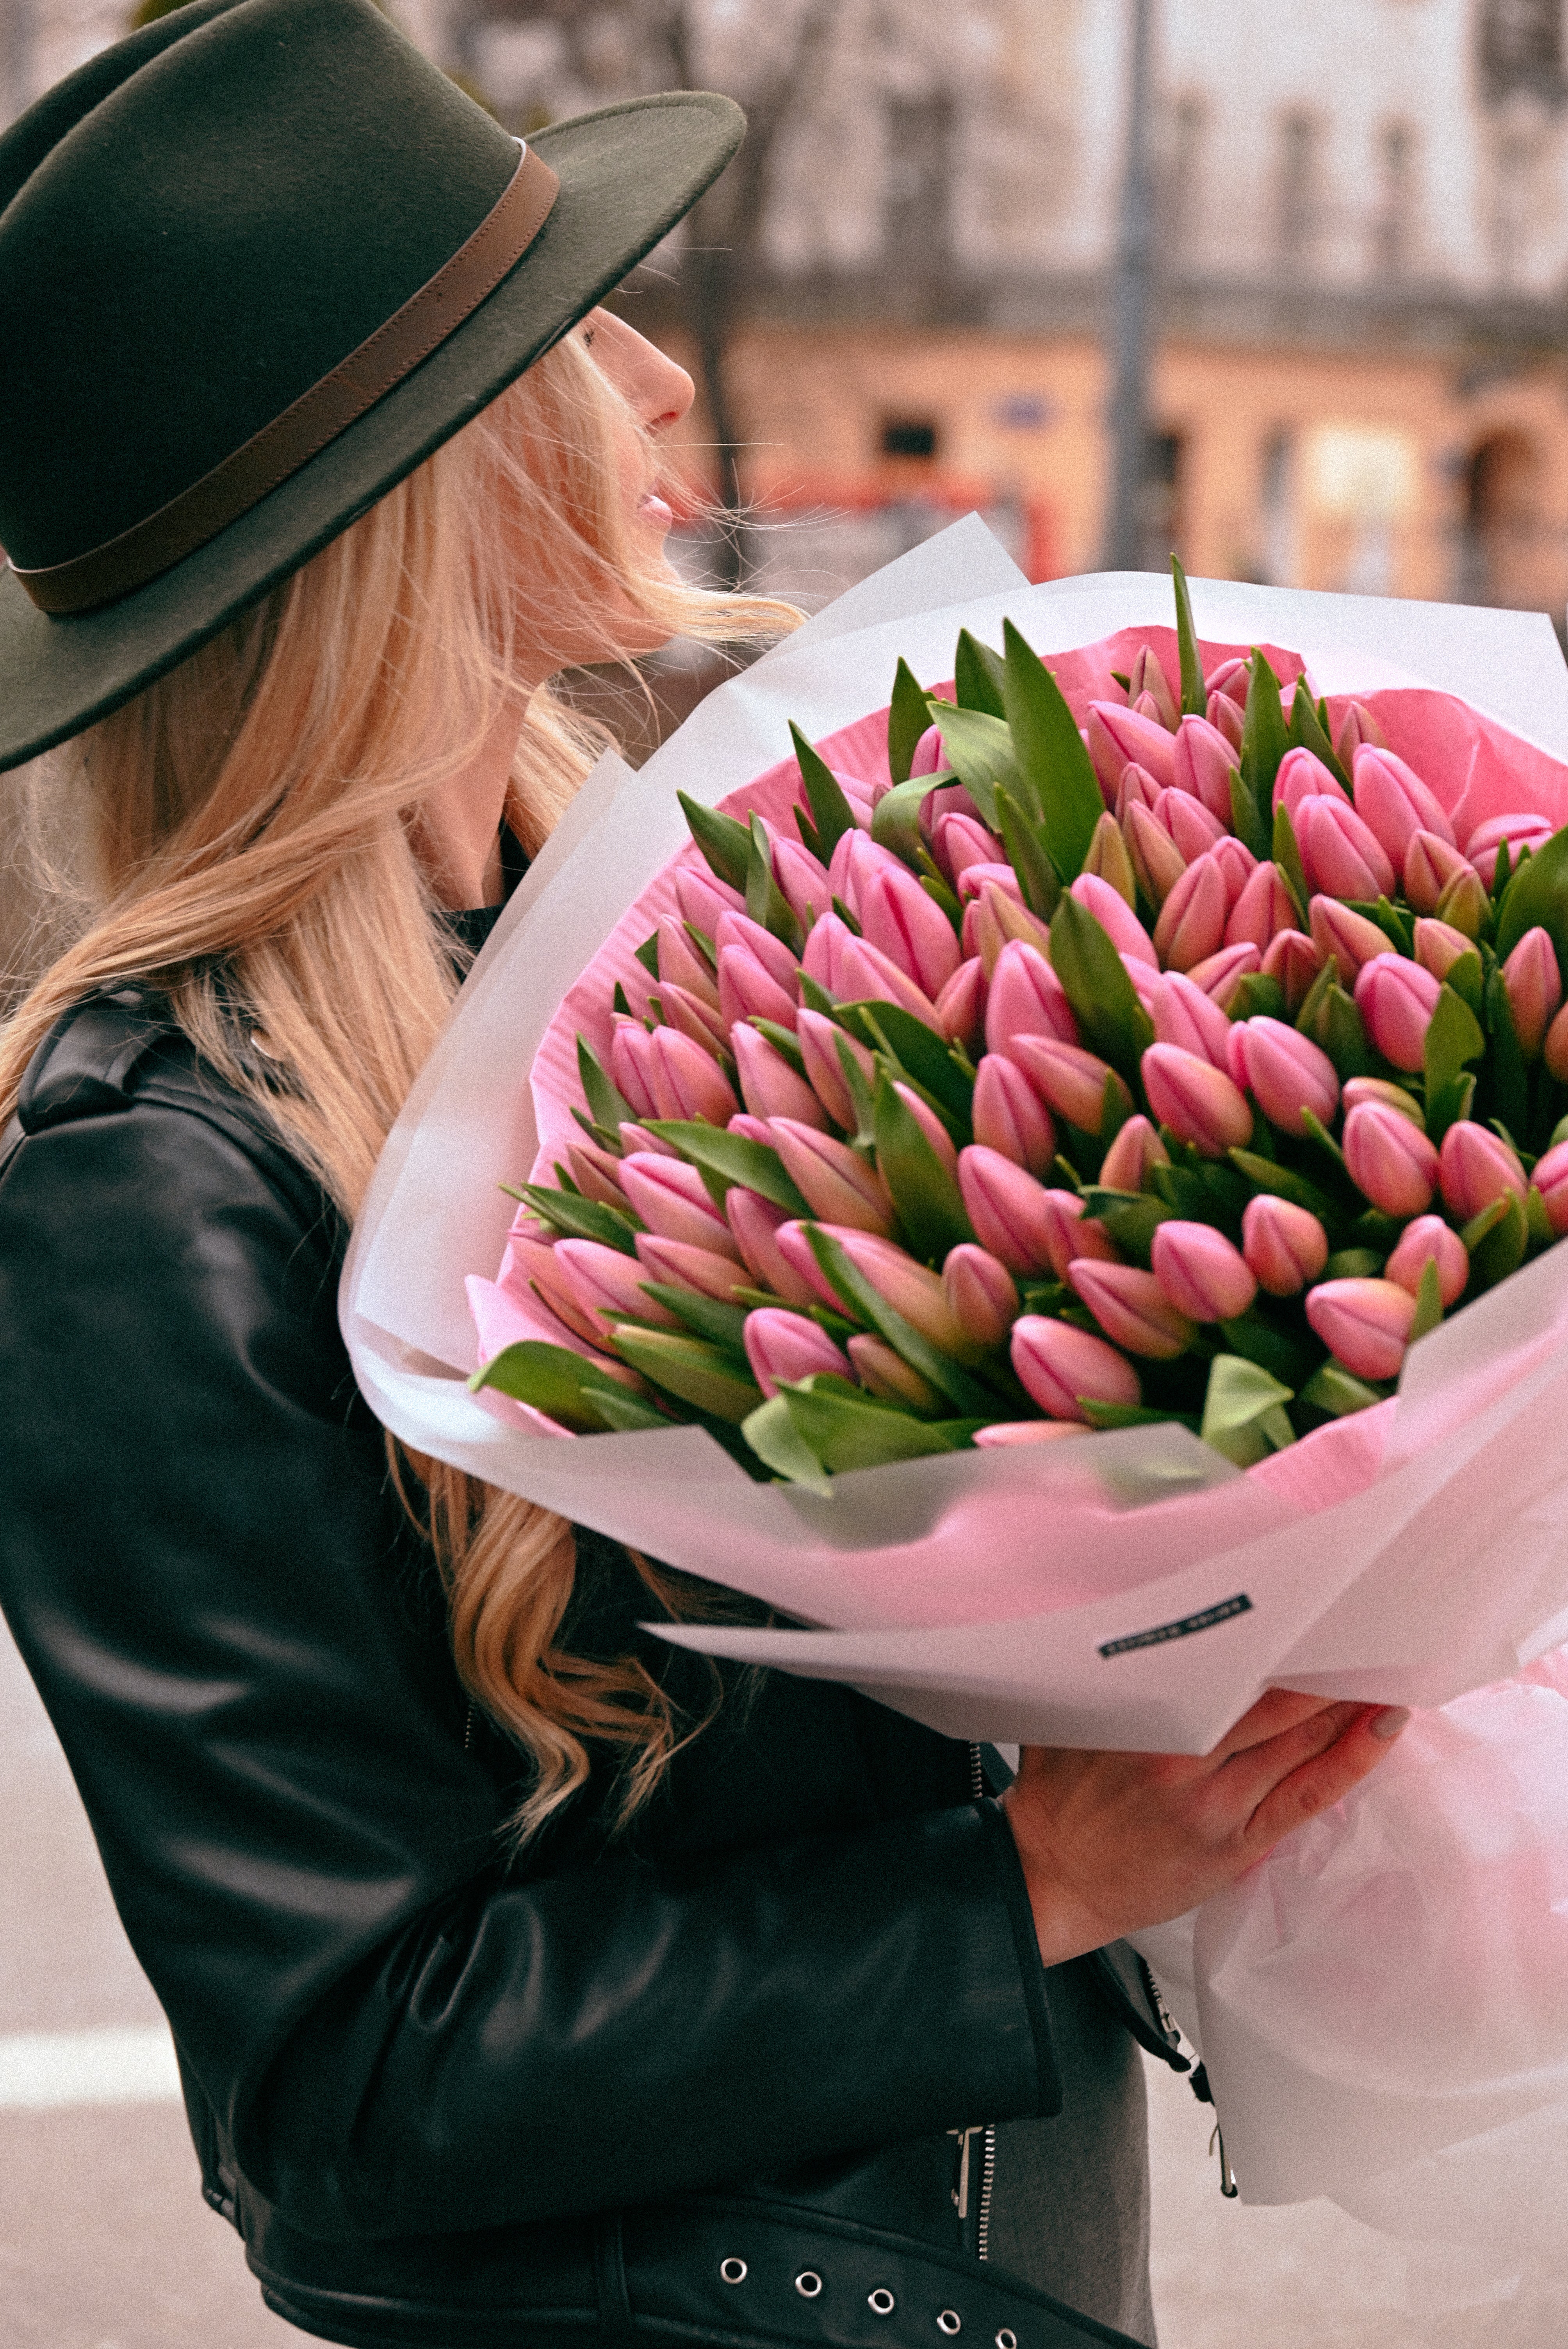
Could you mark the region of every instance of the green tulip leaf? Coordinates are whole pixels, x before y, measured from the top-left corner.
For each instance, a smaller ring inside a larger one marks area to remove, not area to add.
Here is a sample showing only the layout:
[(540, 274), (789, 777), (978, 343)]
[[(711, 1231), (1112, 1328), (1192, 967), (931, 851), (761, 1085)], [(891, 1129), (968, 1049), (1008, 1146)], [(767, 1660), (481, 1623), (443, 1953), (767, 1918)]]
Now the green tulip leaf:
[(1201, 1439), (1239, 1466), (1246, 1467), (1295, 1440), (1283, 1406), (1293, 1399), (1294, 1392), (1258, 1363), (1241, 1355), (1221, 1353), (1211, 1363), (1200, 1430)]
[(1310, 894), (1290, 811), (1282, 799), (1274, 812), (1272, 841), (1273, 858), (1295, 901), (1299, 926), (1305, 931), (1307, 926), (1307, 909)]
[(1241, 771), (1265, 836), (1265, 844), (1253, 847), (1259, 857), (1268, 854), (1267, 833), (1274, 785), (1279, 767), (1290, 745), (1277, 678), (1261, 650), (1254, 647), (1250, 663), (1250, 682), (1243, 717)]
[(744, 888), (748, 916), (788, 945), (793, 954), (799, 955), (805, 941), (800, 923), (778, 885), (773, 874), (770, 844), (761, 819), (754, 815), (750, 823), (748, 860)]
[(1382, 1391), (1358, 1379), (1333, 1360), (1326, 1360), (1299, 1391), (1298, 1401), (1335, 1417), (1349, 1415), (1373, 1406), (1386, 1399)]
[(635, 1256), (635, 1235), (645, 1227), (629, 1206), (621, 1211), (574, 1192), (564, 1192), (547, 1185), (528, 1185), (519, 1187), (500, 1185), (507, 1195), (518, 1199), (542, 1221), (565, 1237), (589, 1239), (609, 1246), (626, 1255)]
[(1080, 873), (1106, 804), (1089, 755), (1074, 717), (1053, 676), (1011, 622), (1004, 621), (1004, 694), (1016, 762), (1027, 779), (1028, 790), (1016, 794), (1026, 812), (1032, 806), (1038, 811), (1039, 833), (1057, 874), (1068, 884)]
[(1085, 1043), (1131, 1081), (1137, 1078), (1142, 1052), (1155, 1040), (1153, 1024), (1140, 1000), (1119, 952), (1098, 918), (1068, 893), (1063, 893), (1050, 924), (1049, 958), (1075, 1014)]
[(834, 773), (792, 720), (789, 728), (803, 783), (814, 823), (808, 825), (797, 810), (797, 823), (806, 845), (824, 865), (828, 864), (840, 839), (856, 827), (856, 820)]
[(1304, 748), (1315, 756), (1349, 794), (1352, 790), (1352, 780), (1336, 752), (1319, 708), (1314, 703), (1304, 677), (1297, 677), (1289, 725), (1290, 746)]
[(878, 1166), (914, 1255), (925, 1263), (940, 1263), (951, 1248), (975, 1238), (957, 1185), (909, 1108), (884, 1073), (879, 1077), (873, 1102), (873, 1126)]
[(688, 1162), (718, 1177), (726, 1185), (753, 1189), (792, 1216), (810, 1216), (810, 1208), (788, 1174), (777, 1152), (768, 1145), (698, 1121), (644, 1121), (645, 1130), (671, 1143)]
[(570, 1350), (540, 1340), (524, 1340), (509, 1345), (474, 1373), (468, 1383), (470, 1392), (491, 1388), (537, 1410), (563, 1425), (583, 1433), (603, 1432), (608, 1424), (599, 1400), (606, 1392), (624, 1398), (638, 1425), (667, 1426), (670, 1423), (645, 1398), (637, 1396), (594, 1361)]
[(913, 754), (920, 740), (931, 724), (926, 694), (903, 658), (899, 658), (889, 714), (888, 739), (888, 761), (891, 782), (896, 787), (909, 781)]
[(748, 827), (727, 816), (701, 805), (684, 792), (677, 792), (677, 799), (686, 818), (691, 835), (717, 878), (740, 892), (745, 892), (751, 846)]
[(740, 1366), (746, 1363), (744, 1328), (748, 1309), (745, 1305), (725, 1301), (686, 1288), (656, 1282), (641, 1284), (648, 1298), (675, 1314), (694, 1333), (727, 1350)]
[(782, 1480), (801, 1485), (823, 1497), (830, 1497), (833, 1490), (830, 1477), (798, 1431), (786, 1397), (781, 1393), (763, 1402), (741, 1423), (741, 1433), (752, 1452)]
[(1181, 678), (1181, 707), (1182, 714), (1206, 715), (1207, 695), (1186, 575), (1178, 557), (1172, 553), (1171, 564), (1174, 589)]
[(1026, 908), (1047, 922), (1054, 913), (1061, 893), (1060, 883), (1054, 865), (1036, 831), (1013, 794), (1005, 786), (998, 786), (995, 796), (998, 823), (1006, 855), (1017, 878)]
[(656, 982), (659, 978), (659, 934), (656, 930), (634, 950), (634, 957)]
[(1417, 1295), (1416, 1310), (1410, 1331), (1409, 1342), (1413, 1344), (1440, 1324), (1443, 1318), (1443, 1308), (1436, 1260), (1429, 1257), (1423, 1267)]
[(1452, 1116), (1442, 1116), (1442, 1110), (1458, 1098), (1458, 1083), (1468, 1063), (1480, 1060), (1486, 1049), (1486, 1038), (1472, 1009), (1450, 984), (1442, 985), (1426, 1034), (1424, 1045), (1425, 1095), (1428, 1107), (1428, 1130), (1433, 1141), (1439, 1143)]
[(610, 1339), (621, 1357), (654, 1384), (724, 1423), (739, 1424), (764, 1399), (749, 1371), (739, 1367), (729, 1350), (685, 1333), (620, 1322), (611, 1327)]
[(1258, 800), (1241, 771), (1233, 769), (1229, 780), (1233, 832), (1260, 861), (1269, 855), (1272, 840), (1270, 825)]
[(1528, 1071), (1501, 969), (1494, 968), (1486, 985), (1484, 1001), (1486, 1024), (1491, 1042), (1486, 1071), (1490, 1079), (1492, 1113), (1515, 1133), (1522, 1133), (1528, 1122)]
[(958, 636), (954, 666), (954, 698), (959, 708), (988, 714), (1001, 719), (1006, 716), (1002, 684), (1004, 664), (1001, 656), (973, 636), (969, 630), (962, 629)]
[(1504, 961), (1529, 929), (1538, 925), (1547, 930), (1556, 952), (1561, 974), (1568, 979), (1568, 827), (1563, 827), (1522, 861), (1500, 895), (1495, 950), (1500, 961)]
[(965, 1448), (988, 1417), (974, 1417), (944, 1422), (923, 1421), (844, 1391), (841, 1381), (830, 1385), (818, 1375), (780, 1387), (779, 1392), (804, 1447), (834, 1474), (888, 1464)]
[(810, 1245), (829, 1283), (848, 1309), (883, 1338), (897, 1354), (961, 1412), (995, 1417), (995, 1401), (982, 1383), (914, 1330), (865, 1278), (830, 1233), (813, 1222), (809, 1227)]
[[(576, 1040), (580, 1080), (593, 1123), (614, 1133), (623, 1123), (636, 1123), (636, 1113), (619, 1091), (585, 1040), (580, 1034)], [(619, 1151), (618, 1138), (614, 1147)]]
[(1334, 1219), (1334, 1206), (1326, 1194), (1310, 1180), (1253, 1152), (1233, 1148), (1228, 1154), (1231, 1163), (1247, 1181), (1253, 1191), (1280, 1196), (1304, 1207), (1322, 1220)]
[(944, 752), (957, 779), (970, 793), (985, 823), (995, 830), (998, 822), (995, 794), (998, 783), (1006, 787), (1023, 803), (1031, 805), (1034, 797), (1015, 752), (1013, 736), (1005, 719), (984, 711), (962, 709), (932, 698), (928, 706), (942, 736)]
[(873, 812), (872, 835), (874, 843), (889, 851), (912, 868), (919, 871), (923, 843), (919, 820), (923, 799), (934, 790), (949, 786), (958, 780), (951, 771), (945, 770), (899, 784), (882, 797)]
[(1470, 1286), (1477, 1293), (1511, 1276), (1523, 1262), (1529, 1241), (1529, 1227), (1523, 1203), (1511, 1192), (1465, 1227), (1464, 1237), (1470, 1258)]

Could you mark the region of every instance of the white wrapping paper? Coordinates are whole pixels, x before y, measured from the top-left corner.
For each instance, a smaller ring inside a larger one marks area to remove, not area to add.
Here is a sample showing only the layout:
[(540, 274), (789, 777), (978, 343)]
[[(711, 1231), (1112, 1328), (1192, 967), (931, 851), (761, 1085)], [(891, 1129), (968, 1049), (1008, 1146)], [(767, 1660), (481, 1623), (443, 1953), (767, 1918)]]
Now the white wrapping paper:
[[(1326, 1507), (1309, 1439), (1245, 1478), (1177, 1427), (914, 1462), (841, 1479), (832, 1499), (753, 1482), (698, 1429), (566, 1441), (538, 1433), (517, 1408), (466, 1392), (477, 1354), (463, 1279), (494, 1275), (512, 1207), (497, 1186), (531, 1170), (536, 1133), (523, 1077), (562, 996), (685, 834), (676, 785), (710, 805), (779, 759), (790, 716), (817, 739), (883, 701), (900, 653), (923, 678), (946, 677), (959, 625), (996, 640), (1005, 613), (1045, 655), (1136, 625), (1170, 626), (1169, 583), (1139, 574), (1028, 587), (973, 521), (902, 559), (712, 697), (638, 775), (603, 760), (502, 917), (388, 1143), (356, 1228), (341, 1293), (342, 1322), (362, 1389), (388, 1427), (413, 1446), (827, 1629), (774, 1632), (690, 1627), (666, 1634), (695, 1647), (848, 1682), (949, 1733), (1007, 1740), (1204, 1752), (1268, 1684), (1430, 1708), (1363, 1789), (1218, 1901), (1140, 1940), (1210, 2067), (1243, 2196), (1274, 2201), (1329, 2191), (1378, 2224), (1418, 2234), (1428, 2200), (1464, 2205), (1467, 2146), (1510, 2144), (1527, 2167), (1568, 2116), (1568, 1698), (1550, 1679), (1494, 1690), (1568, 1640), (1568, 1247), (1543, 1257), (1414, 1349), (1398, 1398), (1336, 1435), (1335, 1497)], [(1324, 692), (1425, 683), (1460, 694), (1556, 757), (1568, 758), (1568, 678), (1545, 617), (1192, 583), (1202, 636), (1294, 646)], [(1071, 1512), (1071, 1555), (1052, 1534)]]

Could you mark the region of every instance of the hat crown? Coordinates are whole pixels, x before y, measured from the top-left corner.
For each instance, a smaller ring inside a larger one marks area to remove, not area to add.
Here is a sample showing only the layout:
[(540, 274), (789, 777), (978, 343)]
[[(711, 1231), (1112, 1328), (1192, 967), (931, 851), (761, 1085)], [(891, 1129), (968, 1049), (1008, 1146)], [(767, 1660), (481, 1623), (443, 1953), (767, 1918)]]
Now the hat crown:
[(201, 479), (374, 335), (464, 244), (505, 190), (517, 164), (517, 146), (365, 0), (201, 0), (149, 28), (161, 42), (128, 41), (54, 91), (0, 143), (0, 315), (8, 356), (0, 380), (0, 543), (23, 569), (62, 564), (128, 531)]

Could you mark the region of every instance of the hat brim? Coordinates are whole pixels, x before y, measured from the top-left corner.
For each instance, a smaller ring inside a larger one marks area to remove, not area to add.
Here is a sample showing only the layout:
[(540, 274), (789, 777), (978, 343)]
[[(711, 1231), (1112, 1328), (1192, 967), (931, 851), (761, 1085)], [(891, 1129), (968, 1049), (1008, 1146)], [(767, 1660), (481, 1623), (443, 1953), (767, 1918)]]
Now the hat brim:
[(0, 771), (18, 765), (95, 722), (180, 662), (359, 517), (509, 386), (597, 304), (658, 243), (724, 169), (744, 136), (745, 118), (734, 102), (711, 92), (678, 92), (615, 106), (542, 129), (529, 141), (559, 176), (559, 194), (541, 233), (502, 283), (425, 361), (303, 468), (176, 567), (101, 611), (66, 618), (38, 611), (12, 572), (0, 573)]

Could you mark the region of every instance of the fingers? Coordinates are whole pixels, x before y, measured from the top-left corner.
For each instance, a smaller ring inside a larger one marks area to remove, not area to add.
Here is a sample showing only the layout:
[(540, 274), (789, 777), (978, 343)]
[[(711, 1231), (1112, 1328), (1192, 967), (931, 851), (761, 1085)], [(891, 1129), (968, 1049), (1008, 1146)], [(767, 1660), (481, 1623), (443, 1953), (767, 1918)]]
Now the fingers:
[(1245, 1841), (1253, 1859), (1262, 1857), (1281, 1837), (1345, 1797), (1388, 1753), (1409, 1716), (1402, 1708), (1373, 1707), (1349, 1708), (1359, 1715), (1323, 1750), (1279, 1779), (1260, 1802), (1246, 1829)]
[(1224, 1763), (1234, 1754), (1262, 1744), (1314, 1716), (1333, 1709), (1334, 1700), (1278, 1688), (1270, 1690), (1241, 1717), (1205, 1759), (1215, 1764)]

